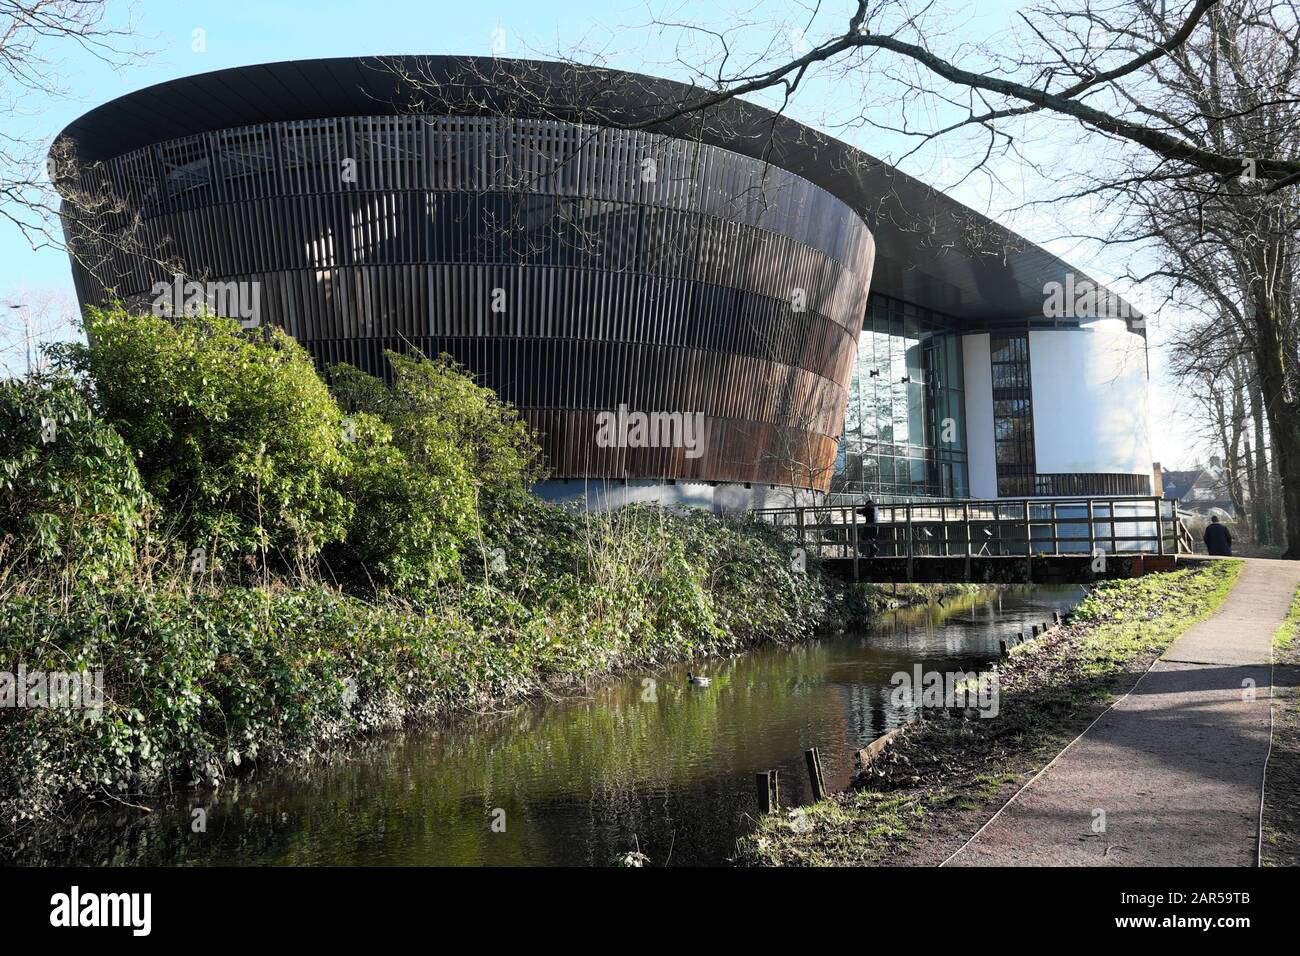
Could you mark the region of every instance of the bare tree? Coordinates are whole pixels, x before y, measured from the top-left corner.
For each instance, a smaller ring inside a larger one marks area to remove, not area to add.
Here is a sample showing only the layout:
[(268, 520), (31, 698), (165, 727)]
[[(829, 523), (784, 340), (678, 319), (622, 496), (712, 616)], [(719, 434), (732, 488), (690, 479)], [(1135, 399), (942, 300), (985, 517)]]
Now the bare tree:
[[(1115, 225), (1099, 239), (1112, 244), (1127, 243), (1133, 250), (1126, 278), (1160, 290), (1164, 301), (1197, 318), (1175, 343), (1184, 359), (1176, 367), (1201, 385), (1203, 396), (1244, 389), (1242, 408), (1232, 399), (1229, 417), (1244, 420), (1247, 405), (1253, 420), (1253, 454), (1243, 470), (1255, 483), (1256, 525), (1272, 511), (1272, 473), (1281, 474), (1281, 503), (1287, 524), (1287, 555), (1300, 556), (1300, 316), (1296, 309), (1297, 229), (1300, 225), (1300, 189), (1269, 189), (1249, 174), (1230, 181), (1201, 174), (1142, 152), (1120, 153), (1077, 197), (1100, 198)], [(1208, 11), (1201, 30), (1150, 68), (1142, 108), (1211, 150), (1245, 155), (1300, 156), (1300, 37), (1295, 4), (1242, 0)], [(1273, 465), (1265, 458), (1265, 431)], [(1211, 423), (1219, 415), (1211, 397)]]
[[(1008, 148), (1014, 139), (1015, 123), (1031, 116), (1054, 115), (1106, 137), (1135, 144), (1180, 167), (1229, 179), (1242, 171), (1243, 154), (1203, 142), (1143, 105), (1150, 69), (1206, 28), (1207, 16), (1219, 0), (1187, 0), (1183, 3), (1120, 0), (1072, 6), (1055, 2), (1036, 5), (1020, 15), (1020, 30), (977, 44), (953, 35), (950, 24), (965, 5), (935, 2), (857, 0), (844, 6), (837, 28), (825, 28), (837, 15), (832, 6), (806, 6), (807, 26), (794, 50), (776, 40), (780, 24), (747, 21), (716, 28), (654, 15), (650, 25), (690, 51), (677, 63), (695, 76), (699, 92), (641, 122), (648, 127), (671, 118), (706, 111), (737, 98), (769, 92), (786, 104), (816, 76), (860, 84), (865, 109), (850, 120), (927, 142), (967, 127), (985, 130), (988, 145), (980, 166), (998, 145)], [(1262, 153), (1253, 157), (1255, 175), (1275, 188), (1300, 182), (1300, 161), (1287, 155)], [(771, 42), (745, 45), (743, 33), (770, 29)], [(932, 123), (933, 116), (953, 117), (950, 122)], [(737, 51), (758, 49), (746, 57)]]
[(110, 15), (107, 0), (0, 0), (0, 115), (5, 119), (0, 131), (0, 216), (20, 232), (34, 248), (49, 246), (63, 248), (58, 221), (59, 197), (54, 188), (55, 171), (46, 158), (47, 140), (19, 130), (20, 120), (29, 115), (31, 98), (67, 96), (61, 72), (64, 67), (56, 57), (64, 50), (76, 49), (116, 68), (138, 61), (143, 54), (137, 43), (132, 4), (124, 7), (122, 14)]
[(0, 374), (18, 377), (41, 371), (45, 366), (43, 347), (47, 344), (68, 339), (75, 334), (77, 309), (74, 302), (60, 294), (21, 289), (0, 296)]

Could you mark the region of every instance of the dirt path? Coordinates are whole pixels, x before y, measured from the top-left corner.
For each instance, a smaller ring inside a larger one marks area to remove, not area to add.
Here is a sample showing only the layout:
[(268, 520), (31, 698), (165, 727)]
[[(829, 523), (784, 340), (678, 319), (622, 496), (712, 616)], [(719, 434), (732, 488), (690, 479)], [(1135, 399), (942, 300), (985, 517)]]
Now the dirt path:
[(1269, 739), (1270, 649), (1274, 632), (1285, 617), (1300, 582), (1300, 562), (1251, 559), (1218, 612), (1181, 636), (1128, 695), (1064, 752), (951, 860), (950, 865), (1251, 865), (1255, 864), (1261, 779)]

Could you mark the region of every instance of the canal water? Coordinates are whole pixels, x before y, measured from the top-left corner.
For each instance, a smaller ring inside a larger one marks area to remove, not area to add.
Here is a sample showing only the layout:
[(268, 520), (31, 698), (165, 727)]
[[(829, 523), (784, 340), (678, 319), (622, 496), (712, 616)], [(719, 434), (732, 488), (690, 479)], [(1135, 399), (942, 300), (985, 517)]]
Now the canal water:
[(241, 776), (216, 792), (183, 792), (147, 813), (125, 807), (84, 815), (72, 836), (37, 852), (43, 862), (98, 864), (457, 865), (607, 865), (618, 855), (640, 849), (653, 865), (720, 864), (734, 852), (735, 840), (752, 826), (756, 770), (781, 769), (783, 807), (810, 801), (803, 751), (819, 747), (828, 786), (838, 790), (849, 783), (852, 751), (905, 722), (912, 712), (891, 702), (891, 675), (914, 667), (939, 671), (980, 669), (997, 656), (999, 641), (1072, 606), (1083, 595), (1075, 588), (1015, 588), (993, 595), (889, 612), (866, 631), (785, 647), (767, 647), (694, 666), (712, 678), (710, 687), (688, 686), (685, 666), (665, 667), (601, 683), (587, 695), (533, 703), (501, 713), (462, 720), (450, 728), (384, 737), (348, 751), (347, 759), (304, 769), (281, 767)]

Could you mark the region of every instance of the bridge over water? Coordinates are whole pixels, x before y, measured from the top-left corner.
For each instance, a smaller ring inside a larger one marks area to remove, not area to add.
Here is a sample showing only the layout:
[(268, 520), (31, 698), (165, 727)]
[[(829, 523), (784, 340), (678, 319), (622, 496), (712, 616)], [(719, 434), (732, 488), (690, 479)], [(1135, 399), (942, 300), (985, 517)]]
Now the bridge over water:
[(1180, 518), (1176, 500), (1141, 496), (975, 500), (961, 499), (877, 505), (876, 556), (872, 556), (868, 526), (852, 504), (760, 509), (754, 515), (778, 527), (791, 543), (793, 561), (817, 560), (828, 572), (849, 580), (882, 582), (1079, 583), (1171, 570), (1193, 554), (1193, 539)]

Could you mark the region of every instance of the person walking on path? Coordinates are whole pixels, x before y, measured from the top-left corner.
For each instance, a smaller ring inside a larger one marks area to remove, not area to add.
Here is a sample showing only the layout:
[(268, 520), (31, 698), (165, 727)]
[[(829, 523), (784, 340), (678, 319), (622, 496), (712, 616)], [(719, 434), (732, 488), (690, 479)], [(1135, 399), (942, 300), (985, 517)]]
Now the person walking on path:
[(878, 555), (879, 551), (876, 541), (878, 537), (878, 530), (876, 506), (869, 494), (864, 497), (863, 504), (856, 509), (856, 513), (865, 519), (863, 526), (859, 530), (860, 538), (866, 541), (869, 547), (869, 557), (874, 557)]
[(1217, 515), (1212, 515), (1210, 524), (1206, 527), (1203, 538), (1208, 554), (1216, 556), (1231, 556), (1232, 552), (1231, 546), (1232, 542), (1231, 534), (1225, 525), (1221, 524)]

